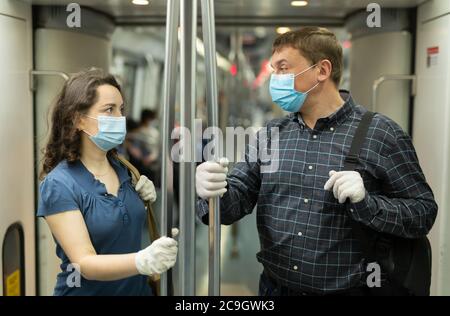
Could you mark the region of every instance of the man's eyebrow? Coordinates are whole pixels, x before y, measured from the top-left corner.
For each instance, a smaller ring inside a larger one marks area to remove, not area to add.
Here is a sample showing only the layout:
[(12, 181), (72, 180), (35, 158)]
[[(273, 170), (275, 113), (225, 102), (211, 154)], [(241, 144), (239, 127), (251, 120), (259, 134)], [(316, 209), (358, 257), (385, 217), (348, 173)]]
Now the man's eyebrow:
[[(284, 62), (288, 62), (287, 61), (286, 59), (280, 59), (282, 60), (277, 60), (279, 61), (275, 62), (276, 67), (277, 66), (282, 63)], [(272, 64), (271, 62), (270, 66), (273, 68), (275, 68)]]

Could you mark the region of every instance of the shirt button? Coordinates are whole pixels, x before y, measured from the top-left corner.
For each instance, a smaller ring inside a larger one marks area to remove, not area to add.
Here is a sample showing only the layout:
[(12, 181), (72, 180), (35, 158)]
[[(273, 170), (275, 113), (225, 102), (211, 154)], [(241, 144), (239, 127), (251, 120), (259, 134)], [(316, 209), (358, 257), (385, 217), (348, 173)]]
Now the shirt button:
[(331, 126), (330, 131), (332, 131), (333, 133), (334, 129), (333, 126), (332, 128)]
[(308, 203), (310, 201), (308, 199), (304, 199), (304, 203)]
[(317, 139), (317, 135), (314, 134), (312, 137), (314, 138), (312, 139)]
[(353, 213), (354, 211), (354, 209), (352, 208), (350, 208), (350, 212)]
[(119, 202), (119, 206), (122, 207), (123, 205), (123, 203), (121, 202)]
[(302, 232), (298, 232), (298, 236), (302, 236)]
[(292, 268), (295, 270), (299, 269), (298, 268), (296, 265)]
[(307, 168), (310, 170), (314, 169), (313, 168), (313, 166), (311, 165)]

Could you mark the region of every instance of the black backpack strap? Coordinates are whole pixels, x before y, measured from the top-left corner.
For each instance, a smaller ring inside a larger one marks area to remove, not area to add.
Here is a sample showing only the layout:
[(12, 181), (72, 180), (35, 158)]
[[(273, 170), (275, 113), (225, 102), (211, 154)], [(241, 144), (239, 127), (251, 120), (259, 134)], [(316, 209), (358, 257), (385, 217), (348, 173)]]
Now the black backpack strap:
[(368, 110), (363, 116), (357, 128), (354, 136), (352, 141), (350, 149), (345, 159), (344, 164), (344, 171), (353, 171), (358, 166), (359, 162), (359, 154), (362, 146), (364, 142), (370, 125), (373, 117), (375, 113)]
[[(363, 114), (362, 118), (357, 128), (351, 144), (350, 150), (345, 158), (343, 170), (346, 171), (353, 171), (359, 164), (359, 156), (361, 148), (366, 138), (369, 127), (371, 123), (373, 117), (376, 113), (368, 111)], [(350, 222), (354, 236), (360, 241), (361, 247), (361, 251), (367, 263), (376, 261), (372, 239), (368, 230), (363, 227), (359, 222), (352, 220)]]

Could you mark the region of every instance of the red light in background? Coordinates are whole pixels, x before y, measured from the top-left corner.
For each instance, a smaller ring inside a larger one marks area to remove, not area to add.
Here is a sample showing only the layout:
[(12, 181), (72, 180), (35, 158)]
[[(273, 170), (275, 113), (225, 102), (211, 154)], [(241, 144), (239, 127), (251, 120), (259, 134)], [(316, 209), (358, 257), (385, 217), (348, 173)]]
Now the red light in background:
[(347, 40), (345, 40), (342, 44), (342, 45), (344, 49), (348, 49), (351, 48), (352, 44), (351, 41)]
[(255, 89), (259, 87), (267, 80), (271, 73), (269, 60), (266, 59), (262, 61), (261, 68), (259, 73), (255, 79), (252, 84), (252, 88)]
[(237, 66), (236, 64), (232, 64), (230, 67), (230, 72), (232, 76), (236, 76), (237, 74)]

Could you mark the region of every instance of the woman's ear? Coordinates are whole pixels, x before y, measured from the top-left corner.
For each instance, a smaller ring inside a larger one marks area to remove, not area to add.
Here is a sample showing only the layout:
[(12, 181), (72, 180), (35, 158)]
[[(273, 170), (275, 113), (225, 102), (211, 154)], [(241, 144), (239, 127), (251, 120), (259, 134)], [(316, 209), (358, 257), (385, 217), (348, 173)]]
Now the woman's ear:
[(330, 61), (326, 59), (324, 59), (318, 63), (319, 72), (318, 81), (322, 82), (328, 80), (326, 79), (330, 78), (332, 70), (332, 65)]
[(86, 121), (83, 115), (77, 114), (74, 120), (75, 122), (75, 126), (77, 131), (81, 131), (86, 129)]

